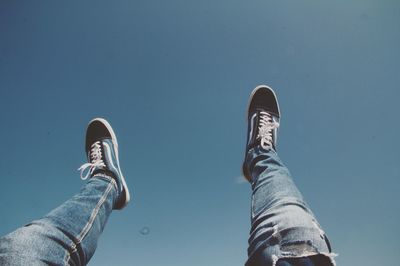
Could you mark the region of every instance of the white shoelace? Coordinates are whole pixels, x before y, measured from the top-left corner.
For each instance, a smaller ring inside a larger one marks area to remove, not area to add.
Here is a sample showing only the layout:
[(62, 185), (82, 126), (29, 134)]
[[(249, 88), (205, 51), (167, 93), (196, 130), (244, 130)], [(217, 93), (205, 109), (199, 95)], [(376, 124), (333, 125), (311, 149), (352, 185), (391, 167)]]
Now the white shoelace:
[[(80, 171), (80, 177), (82, 180), (86, 180), (94, 171), (97, 167), (105, 167), (105, 164), (102, 158), (101, 148), (100, 143), (100, 141), (96, 141), (98, 142), (93, 143), (91, 147), (90, 156), (90, 162), (84, 164), (77, 170)], [(89, 168), (89, 170), (85, 176), (83, 176), (84, 171), (88, 168)]]
[(279, 123), (275, 122), (270, 114), (266, 112), (261, 111), (260, 114), (260, 121), (259, 130), (257, 138), (261, 138), (261, 144), (262, 148), (267, 149), (268, 149), (272, 148), (273, 144), (272, 145), (273, 140), (272, 133), (273, 130), (279, 127)]

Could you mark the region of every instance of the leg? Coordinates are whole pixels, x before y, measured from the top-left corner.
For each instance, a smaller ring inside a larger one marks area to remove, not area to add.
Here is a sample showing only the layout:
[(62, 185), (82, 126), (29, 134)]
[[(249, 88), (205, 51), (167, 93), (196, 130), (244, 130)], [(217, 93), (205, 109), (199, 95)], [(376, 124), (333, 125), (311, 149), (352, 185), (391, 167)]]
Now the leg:
[(7, 235), (0, 239), (0, 265), (85, 265), (90, 259), (94, 253), (97, 245), (97, 242), (106, 224), (108, 217), (111, 213), (117, 197), (116, 183), (113, 178), (101, 177), (92, 177), (87, 184), (82, 188), (81, 192), (73, 197), (41, 219), (33, 222)]
[(248, 164), (252, 166), (252, 172), (253, 178), (252, 187), (253, 191), (252, 200), (252, 210), (251, 214), (252, 226), (249, 242), (249, 259), (247, 265), (274, 265), (278, 259), (309, 256), (319, 254), (324, 254), (327, 258), (327, 264), (316, 264), (319, 265), (332, 265), (329, 258), (331, 253), (329, 242), (317, 221), (293, 182), (288, 170), (280, 160), (276, 152), (272, 149), (266, 152), (259, 148), (256, 148), (248, 154)]
[[(94, 253), (100, 236), (113, 209), (122, 209), (130, 201), (130, 195), (119, 165), (117, 139), (109, 123), (103, 119), (94, 119), (89, 124), (86, 135), (86, 150), (89, 162), (80, 167), (82, 180), (91, 177), (79, 193), (41, 219), (33, 222), (7, 235), (0, 239), (0, 265), (86, 265)], [(89, 167), (87, 175), (82, 177), (83, 171)]]
[(280, 117), (279, 108), (275, 94), (271, 89), (265, 86), (259, 86), (253, 92), (249, 106), (249, 126), (245, 160), (243, 166), (244, 175), (252, 185), (252, 196), (251, 219), (252, 224), (249, 242), (247, 266), (286, 265), (334, 265), (329, 242), (310, 209), (305, 202), (301, 194), (296, 187), (287, 168), (283, 164), (275, 150)]

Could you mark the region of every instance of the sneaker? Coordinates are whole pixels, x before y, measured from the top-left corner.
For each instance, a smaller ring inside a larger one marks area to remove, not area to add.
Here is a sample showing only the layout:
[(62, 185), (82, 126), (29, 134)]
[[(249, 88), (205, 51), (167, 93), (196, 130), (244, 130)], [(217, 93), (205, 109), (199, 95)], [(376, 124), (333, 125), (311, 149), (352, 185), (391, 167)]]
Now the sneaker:
[[(112, 178), (116, 181), (119, 197), (113, 209), (121, 209), (125, 207), (130, 200), (130, 194), (119, 164), (118, 145), (116, 136), (110, 124), (104, 119), (100, 118), (96, 118), (89, 122), (86, 133), (86, 146), (85, 148), (88, 160), (88, 163), (83, 164), (78, 170), (81, 171), (81, 179), (85, 180), (96, 175), (104, 175)], [(83, 175), (86, 170), (87, 174)]]
[[(249, 150), (257, 146), (266, 151), (271, 149), (275, 150), (277, 141), (277, 132), (279, 125), (280, 113), (277, 98), (274, 91), (269, 87), (265, 85), (260, 85), (254, 89), (250, 96), (248, 108), (248, 131), (246, 149), (246, 155)], [(243, 174), (248, 181), (251, 181), (251, 175), (243, 162)]]

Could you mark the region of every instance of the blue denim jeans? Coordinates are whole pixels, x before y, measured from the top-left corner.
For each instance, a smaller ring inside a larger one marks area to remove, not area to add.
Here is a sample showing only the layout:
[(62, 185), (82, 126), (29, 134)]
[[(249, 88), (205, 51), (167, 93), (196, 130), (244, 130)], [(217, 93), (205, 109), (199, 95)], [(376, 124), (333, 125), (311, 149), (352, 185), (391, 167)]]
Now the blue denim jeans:
[[(248, 252), (249, 256), (246, 266), (314, 266), (334, 265), (333, 255), (330, 248), (329, 241), (293, 182), (287, 169), (273, 150), (265, 151), (257, 147), (248, 151), (245, 163), (250, 170), (253, 188), (251, 213), (252, 227), (250, 235)], [(117, 197), (117, 190), (115, 181), (107, 176), (95, 176), (89, 180), (79, 193), (41, 219), (33, 222), (5, 236), (0, 239), (0, 265), (86, 265), (94, 253), (99, 238), (111, 213)]]
[(88, 181), (79, 193), (70, 199), (41, 219), (33, 222), (1, 238), (0, 239), (0, 265), (12, 265), (23, 266), (30, 265), (34, 266), (41, 265), (86, 265), (95, 251), (99, 237), (103, 230), (109, 216), (112, 211), (117, 194), (116, 182), (112, 178), (105, 176), (95, 176)]
[[(335, 265), (329, 242), (324, 232), (294, 183), (287, 168), (282, 162), (274, 150), (265, 150), (257, 146), (246, 153), (245, 164), (252, 178), (252, 183), (251, 230), (249, 239), (248, 258), (246, 266), (295, 265), (311, 265), (312, 261), (318, 261), (318, 265)], [(295, 258), (310, 257), (309, 264), (298, 264)]]

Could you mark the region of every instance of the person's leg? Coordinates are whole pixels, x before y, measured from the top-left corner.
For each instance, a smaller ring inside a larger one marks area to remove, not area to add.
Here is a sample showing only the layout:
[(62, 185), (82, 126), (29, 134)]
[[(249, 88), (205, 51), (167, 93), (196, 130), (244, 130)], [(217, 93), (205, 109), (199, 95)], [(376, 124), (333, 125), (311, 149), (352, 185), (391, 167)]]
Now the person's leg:
[(81, 192), (73, 197), (41, 219), (34, 221), (23, 227), (7, 235), (0, 239), (0, 265), (45, 265), (49, 264), (54, 265), (85, 265), (94, 253), (98, 239), (112, 210), (117, 197), (117, 191), (115, 187), (115, 181), (109, 177), (94, 177), (82, 188)]
[[(248, 257), (247, 266), (290, 265), (311, 265), (302, 263), (313, 263), (317, 265), (334, 265), (333, 256), (328, 239), (295, 185), (286, 166), (282, 162), (275, 150), (280, 114), (276, 97), (272, 89), (265, 86), (260, 86), (255, 89), (251, 95), (249, 107), (249, 124), (245, 160), (243, 166), (244, 174), (251, 184), (253, 191), (252, 195), (251, 218), (252, 225), (249, 240)], [(301, 258), (310, 257), (303, 262)]]
[(89, 123), (87, 133), (86, 146), (89, 162), (83, 166), (89, 168), (88, 174), (91, 178), (79, 193), (39, 220), (34, 221), (27, 225), (5, 236), (0, 239), (0, 265), (86, 265), (94, 253), (100, 236), (113, 209), (122, 209), (129, 201), (129, 192), (119, 166), (117, 141), (111, 127), (105, 120), (95, 119)]

